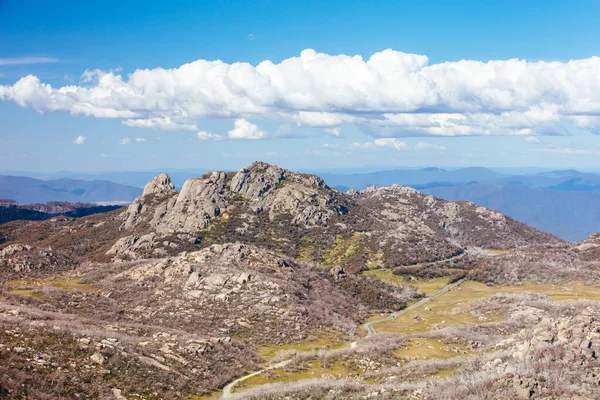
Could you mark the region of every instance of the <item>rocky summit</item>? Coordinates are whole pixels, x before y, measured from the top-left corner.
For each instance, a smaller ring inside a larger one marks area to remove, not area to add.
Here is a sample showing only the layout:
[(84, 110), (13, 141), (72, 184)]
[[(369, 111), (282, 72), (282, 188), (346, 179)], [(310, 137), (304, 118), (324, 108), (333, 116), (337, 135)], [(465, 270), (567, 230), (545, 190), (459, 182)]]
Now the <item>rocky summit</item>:
[(598, 324), (600, 269), (598, 234), (574, 245), (474, 203), (445, 201), (398, 184), (344, 193), (330, 187), (318, 176), (294, 172), (262, 162), (256, 162), (234, 173), (217, 171), (187, 180), (178, 192), (168, 174), (161, 174), (147, 183), (142, 194), (125, 208), (78, 218), (60, 215), (41, 221), (10, 221), (0, 226), (0, 398), (224, 398), (289, 399), (347, 398), (366, 399), (509, 398), (592, 398), (598, 391)]
[(423, 195), (413, 189), (396, 185), (382, 188), (370, 188), (360, 192), (343, 193), (329, 187), (318, 176), (296, 173), (261, 162), (255, 162), (237, 173), (211, 172), (200, 178), (187, 180), (179, 193), (175, 192), (169, 177), (163, 174), (150, 181), (141, 195), (121, 215), (120, 231), (126, 234), (106, 253), (119, 257), (135, 258), (173, 254), (175, 249), (188, 249), (190, 243), (220, 243), (233, 240), (267, 246), (293, 257), (300, 256), (308, 261), (327, 262), (328, 257), (342, 262), (336, 254), (354, 241), (361, 242), (357, 261), (344, 259), (354, 269), (383, 264), (398, 266), (444, 259), (460, 253), (469, 246), (503, 249), (538, 243), (560, 243), (559, 239), (519, 223), (497, 212), (469, 203), (449, 202)]

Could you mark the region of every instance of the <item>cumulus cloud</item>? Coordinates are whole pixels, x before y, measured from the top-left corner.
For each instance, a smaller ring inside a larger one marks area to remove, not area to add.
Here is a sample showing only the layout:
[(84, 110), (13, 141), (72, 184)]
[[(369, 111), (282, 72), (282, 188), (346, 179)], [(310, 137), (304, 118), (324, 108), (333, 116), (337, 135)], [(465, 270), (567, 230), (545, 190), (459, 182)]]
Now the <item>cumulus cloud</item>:
[(86, 138), (85, 137), (80, 135), (72, 142), (77, 145), (81, 145), (85, 144), (86, 140)]
[(207, 132), (203, 131), (199, 131), (198, 133), (197, 131), (197, 136), (198, 140), (205, 141), (220, 141), (224, 139), (221, 135)]
[(244, 119), (237, 119), (234, 123), (234, 128), (228, 132), (228, 137), (231, 139), (251, 139), (249, 140), (263, 139), (267, 137), (267, 133), (261, 130), (255, 125)]
[(346, 124), (357, 124), (366, 132), (379, 137), (495, 135), (569, 135), (569, 125), (598, 132), (600, 128), (600, 80), (596, 78), (600, 65), (600, 57), (561, 62), (557, 61), (496, 60), (485, 62), (468, 60), (430, 64), (427, 56), (387, 49), (369, 57), (323, 54), (307, 48), (298, 56), (276, 63), (266, 60), (257, 65), (241, 62), (229, 64), (221, 61), (198, 60), (175, 68), (140, 69), (125, 77), (117, 71), (89, 71), (85, 84), (55, 88), (32, 75), (24, 77), (12, 85), (0, 86), (0, 98), (42, 112), (68, 111), (72, 114), (121, 119), (126, 126), (173, 130), (197, 130), (193, 120), (203, 118), (233, 118), (244, 121), (253, 118), (287, 120), (302, 126), (333, 128)]
[(135, 138), (135, 141), (139, 143), (143, 143), (147, 141), (146, 140), (145, 138), (144, 138), (139, 137)]
[(524, 139), (528, 142), (533, 143), (540, 143), (540, 139), (534, 136), (528, 136)]
[(131, 139), (127, 137), (125, 138), (118, 139), (118, 143), (121, 145), (127, 145), (131, 144)]

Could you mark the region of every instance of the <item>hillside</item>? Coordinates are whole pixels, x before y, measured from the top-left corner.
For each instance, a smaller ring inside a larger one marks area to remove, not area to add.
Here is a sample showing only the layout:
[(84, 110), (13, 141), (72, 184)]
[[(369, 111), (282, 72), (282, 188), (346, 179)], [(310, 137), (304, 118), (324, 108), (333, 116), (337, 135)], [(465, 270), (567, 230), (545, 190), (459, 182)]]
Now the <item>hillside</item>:
[[(450, 202), (398, 185), (341, 193), (314, 175), (296, 173), (258, 161), (235, 173), (215, 172), (187, 180), (178, 192), (167, 173), (154, 177), (129, 207), (81, 218), (56, 217), (43, 221), (12, 221), (0, 225), (0, 322), (3, 334), (0, 349), (0, 389), (17, 397), (27, 395), (44, 398), (95, 397), (188, 398), (192, 396), (220, 397), (222, 389), (238, 378), (271, 365), (274, 372), (242, 384), (250, 397), (270, 398), (306, 398), (305, 385), (271, 389), (265, 384), (334, 376), (344, 380), (340, 387), (315, 380), (312, 392), (331, 397), (331, 389), (344, 398), (386, 385), (405, 397), (413, 394), (394, 380), (397, 374), (421, 381), (430, 374), (408, 369), (406, 359), (394, 354), (412, 350), (412, 341), (446, 340), (438, 351), (477, 356), (464, 367), (473, 368), (499, 341), (499, 331), (521, 343), (531, 339), (518, 334), (530, 323), (510, 314), (523, 308), (511, 299), (492, 304), (496, 313), (508, 316), (505, 325), (485, 326), (492, 305), (471, 301), (496, 294), (495, 289), (484, 284), (522, 284), (530, 280), (540, 281), (540, 290), (550, 290), (571, 271), (574, 278), (598, 283), (597, 238), (592, 236), (578, 248), (496, 212), (469, 202)], [(446, 322), (477, 323), (478, 333), (463, 325), (445, 332)], [(562, 308), (554, 305), (543, 312), (553, 319)], [(368, 337), (360, 325), (372, 324)], [(446, 306), (437, 298), (455, 299)], [(513, 341), (501, 349), (514, 351)], [(442, 365), (426, 367), (438, 372)], [(462, 390), (459, 382), (451, 390)], [(421, 398), (431, 398), (426, 390)]]
[(565, 191), (554, 189), (543, 190), (523, 187), (511, 184), (489, 183), (474, 183), (464, 185), (423, 189), (426, 193), (452, 201), (468, 200), (486, 207), (492, 208), (541, 230), (549, 232), (567, 240), (578, 241), (600, 230), (600, 193), (581, 191)]
[(600, 193), (600, 176), (592, 173), (584, 173), (574, 170), (555, 171), (524, 175), (512, 175), (500, 174), (486, 168), (469, 168), (450, 171), (436, 168), (429, 168), (418, 170), (401, 170), (349, 175), (333, 174), (326, 175), (326, 182), (340, 190), (363, 189), (373, 184), (378, 186), (396, 184), (409, 186), (428, 194), (451, 201), (471, 201), (479, 205), (497, 210), (504, 214), (538, 229), (551, 233), (566, 240), (578, 241), (600, 230)]
[(147, 185), (142, 196), (136, 199), (120, 217), (122, 232), (130, 234), (120, 239), (110, 251), (114, 256), (131, 258), (172, 253), (172, 249), (192, 243), (208, 244), (238, 241), (267, 247), (307, 261), (329, 264), (343, 263), (354, 272), (379, 265), (400, 266), (445, 259), (460, 253), (468, 246), (502, 249), (536, 243), (559, 242), (556, 238), (521, 224), (494, 211), (478, 207), (471, 203), (452, 203), (424, 195), (413, 189), (395, 186), (346, 194), (331, 188), (319, 177), (291, 172), (259, 161), (236, 173), (212, 172), (199, 179), (188, 179), (180, 192), (176, 192), (168, 175), (161, 175)]

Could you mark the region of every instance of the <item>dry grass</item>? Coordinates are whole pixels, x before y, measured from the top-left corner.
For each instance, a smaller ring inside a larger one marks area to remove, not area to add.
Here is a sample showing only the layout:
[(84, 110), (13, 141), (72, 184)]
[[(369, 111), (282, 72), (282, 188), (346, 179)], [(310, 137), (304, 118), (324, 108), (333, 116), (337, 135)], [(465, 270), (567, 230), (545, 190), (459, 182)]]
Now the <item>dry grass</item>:
[(465, 345), (461, 343), (446, 343), (443, 339), (429, 338), (415, 338), (409, 340), (400, 348), (394, 351), (395, 355), (402, 360), (418, 360), (439, 359), (444, 360), (461, 356), (462, 357), (472, 354), (474, 352)]
[(242, 391), (259, 386), (276, 383), (286, 383), (295, 382), (303, 380), (316, 379), (345, 379), (355, 376), (361, 372), (361, 371), (350, 368), (342, 362), (334, 362), (326, 368), (321, 365), (318, 361), (311, 361), (304, 364), (305, 365), (296, 366), (295, 370), (283, 369), (274, 369), (261, 374), (257, 375), (242, 382), (236, 387), (236, 391)]
[(339, 334), (335, 334), (331, 332), (322, 332), (317, 338), (282, 345), (266, 344), (256, 345), (259, 355), (268, 360), (271, 360), (277, 357), (281, 359), (281, 353), (285, 352), (290, 354), (296, 352), (315, 352), (331, 350), (341, 348), (348, 345)]
[[(453, 325), (471, 324), (496, 321), (500, 319), (499, 315), (492, 313), (483, 316), (471, 314), (470, 305), (472, 301), (503, 293), (521, 293), (528, 292), (544, 294), (551, 299), (560, 300), (576, 300), (581, 299), (600, 300), (600, 288), (586, 285), (580, 281), (562, 285), (556, 285), (549, 283), (537, 283), (527, 282), (523, 285), (501, 286), (489, 286), (476, 282), (465, 282), (460, 286), (441, 296), (433, 299), (418, 308), (396, 318), (377, 325), (377, 332), (386, 332), (390, 333), (411, 334), (417, 332), (425, 332)], [(431, 284), (430, 290), (436, 290), (436, 282)], [(424, 311), (429, 307), (431, 311)]]

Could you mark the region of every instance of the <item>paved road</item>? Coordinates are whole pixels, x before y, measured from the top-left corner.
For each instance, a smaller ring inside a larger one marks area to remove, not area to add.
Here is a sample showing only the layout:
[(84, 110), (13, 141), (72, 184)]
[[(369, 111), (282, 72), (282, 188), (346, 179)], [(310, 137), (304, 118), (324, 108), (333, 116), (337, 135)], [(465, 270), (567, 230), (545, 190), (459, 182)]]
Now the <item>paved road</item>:
[[(462, 283), (463, 279), (458, 281), (445, 287), (441, 290), (433, 295), (424, 298), (418, 302), (402, 310), (393, 313), (380, 319), (363, 324), (363, 326), (367, 331), (369, 336), (376, 334), (372, 326), (372, 325), (395, 318), (397, 316), (419, 307), (434, 298), (443, 294)], [(293, 360), (286, 360), (284, 361), (270, 365), (263, 369), (249, 374), (235, 380), (230, 383), (223, 388), (223, 393), (222, 398), (231, 398), (233, 390), (238, 384), (250, 378), (270, 370), (284, 367), (289, 364)], [(352, 342), (349, 346), (353, 349), (359, 346), (357, 342)]]

